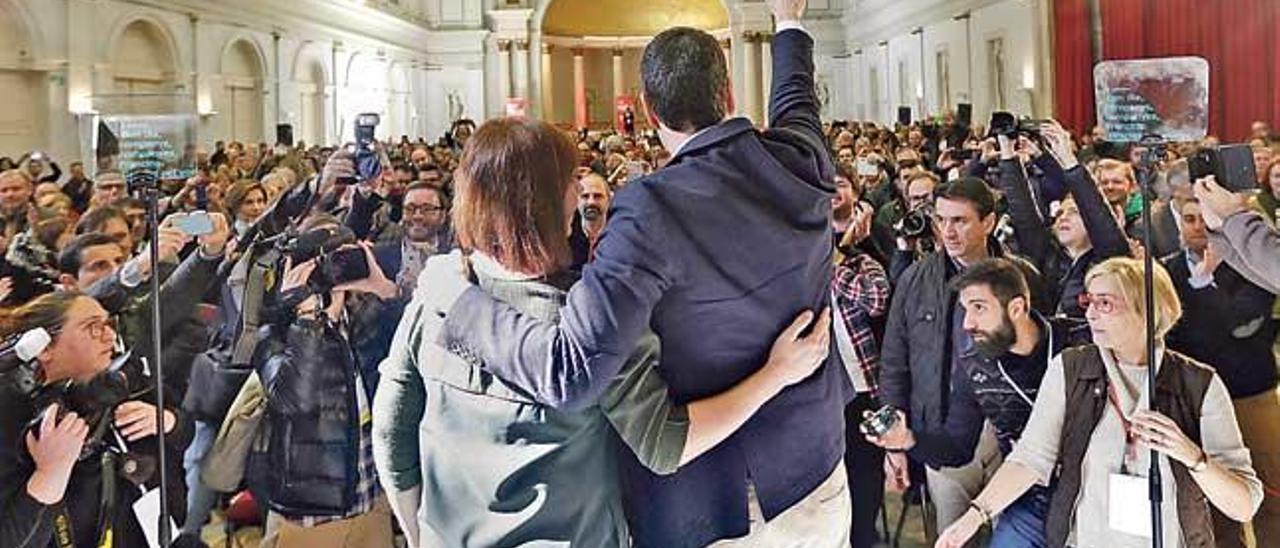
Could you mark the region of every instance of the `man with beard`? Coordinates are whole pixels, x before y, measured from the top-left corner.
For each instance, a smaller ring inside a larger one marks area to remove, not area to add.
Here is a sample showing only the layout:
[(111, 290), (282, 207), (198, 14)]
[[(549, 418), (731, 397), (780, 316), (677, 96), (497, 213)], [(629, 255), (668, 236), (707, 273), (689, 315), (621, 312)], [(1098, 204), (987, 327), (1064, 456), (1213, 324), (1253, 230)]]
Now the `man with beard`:
[(11, 170), (0, 173), (0, 219), (4, 224), (4, 238), (6, 242), (16, 234), (27, 229), (27, 210), (34, 192), (34, 185), (29, 175), (19, 170)]
[[(972, 459), (985, 421), (993, 425), (1002, 455), (1008, 455), (1029, 420), (1041, 380), (1051, 359), (1055, 359), (1067, 344), (1068, 326), (1056, 319), (1048, 320), (1032, 308), (1029, 286), (1020, 268), (1007, 259), (995, 258), (980, 261), (958, 275), (952, 283), (964, 312), (963, 327), (967, 336), (959, 349), (960, 367), (952, 378), (950, 402), (943, 430), (914, 431), (908, 427), (906, 415), (899, 409), (893, 428), (883, 436), (866, 438), (871, 442), (892, 452), (906, 452), (915, 459), (935, 467), (961, 466)], [(1045, 546), (1044, 525), (1052, 487), (1034, 487), (1003, 513), (991, 540), (990, 546)]]
[(592, 172), (578, 180), (578, 212), (581, 219), (581, 227), (586, 237), (587, 247), (587, 261), (594, 259), (596, 245), (605, 226), (611, 195), (608, 185), (604, 178)]
[(406, 188), (403, 199), (402, 217), (397, 227), (390, 228), (389, 233), (398, 233), (399, 237), (375, 248), (375, 254), (385, 272), (396, 273), (394, 280), (404, 298), (413, 294), (419, 274), (430, 256), (448, 252), (452, 246), (452, 236), (447, 228), (448, 204), (442, 191), (436, 187), (422, 182), (415, 182)]

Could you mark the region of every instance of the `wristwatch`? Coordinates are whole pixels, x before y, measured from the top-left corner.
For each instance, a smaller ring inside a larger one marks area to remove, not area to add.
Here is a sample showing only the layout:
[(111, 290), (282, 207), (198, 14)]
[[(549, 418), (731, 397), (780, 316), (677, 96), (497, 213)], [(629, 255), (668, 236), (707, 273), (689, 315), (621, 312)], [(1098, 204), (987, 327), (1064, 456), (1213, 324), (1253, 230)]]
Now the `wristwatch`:
[(1194, 473), (1199, 473), (1204, 471), (1208, 468), (1209, 462), (1207, 454), (1204, 450), (1201, 450), (1200, 456), (1194, 464), (1190, 467), (1190, 471)]

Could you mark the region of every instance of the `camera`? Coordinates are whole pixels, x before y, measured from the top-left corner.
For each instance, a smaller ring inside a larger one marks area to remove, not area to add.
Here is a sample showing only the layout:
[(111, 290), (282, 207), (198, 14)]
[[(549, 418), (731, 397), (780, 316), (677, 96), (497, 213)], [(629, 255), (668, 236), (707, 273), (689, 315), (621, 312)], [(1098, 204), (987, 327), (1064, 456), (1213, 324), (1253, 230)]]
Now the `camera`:
[(874, 437), (882, 437), (890, 432), (896, 424), (898, 419), (897, 409), (890, 405), (885, 405), (869, 416), (859, 425), (859, 429), (864, 435)]
[(313, 294), (326, 294), (337, 285), (366, 278), (370, 275), (370, 269), (364, 249), (352, 246), (356, 241), (354, 233), (346, 227), (327, 227), (309, 231), (286, 241), (282, 247), (282, 254), (290, 257), (294, 265), (311, 260), (316, 258), (316, 267), (308, 279), (307, 286)]
[(359, 184), (359, 182), (374, 180), (380, 176), (382, 170), (381, 159), (374, 149), (376, 127), (380, 122), (380, 116), (375, 113), (363, 113), (356, 116), (355, 127), (355, 148), (352, 152), (355, 169), (357, 174), (356, 178), (344, 178), (338, 182), (345, 185)]
[(1025, 118), (1018, 118), (1009, 112), (998, 111), (992, 113), (989, 129), (989, 137), (1003, 136), (1012, 139), (1022, 136), (1026, 136), (1035, 140), (1040, 140), (1040, 128), (1048, 121)]
[(910, 211), (897, 223), (894, 226), (896, 236), (906, 239), (924, 239), (932, 236), (932, 231), (933, 217), (931, 209), (926, 207), (922, 207)]

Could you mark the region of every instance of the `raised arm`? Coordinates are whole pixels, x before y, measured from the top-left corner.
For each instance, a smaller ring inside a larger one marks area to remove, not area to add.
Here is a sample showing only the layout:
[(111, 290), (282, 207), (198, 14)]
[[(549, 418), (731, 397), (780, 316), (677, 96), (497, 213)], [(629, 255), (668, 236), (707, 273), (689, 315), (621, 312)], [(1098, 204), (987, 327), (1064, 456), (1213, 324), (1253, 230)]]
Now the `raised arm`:
[(1126, 235), (1116, 221), (1111, 209), (1089, 172), (1080, 164), (1072, 148), (1069, 133), (1055, 122), (1044, 126), (1043, 133), (1049, 146), (1049, 152), (1057, 165), (1064, 173), (1064, 179), (1068, 192), (1075, 201), (1093, 249), (1099, 260), (1119, 256), (1126, 256), (1131, 252)]
[(773, 42), (773, 74), (769, 110), (769, 128), (795, 142), (797, 146), (806, 148), (815, 160), (813, 178), (806, 176), (804, 180), (833, 181), (835, 172), (820, 119), (820, 105), (815, 89), (813, 52), (814, 40), (803, 28), (800, 21), (806, 6), (806, 0), (770, 0), (778, 30)]
[(1013, 144), (1009, 137), (999, 136), (1000, 152), (999, 176), (1000, 186), (1007, 200), (1016, 238), (1023, 255), (1031, 259), (1037, 268), (1044, 272), (1056, 253), (1053, 243), (1053, 237), (1041, 216), (1029, 186), (1029, 181), (1024, 167), (1014, 151)]

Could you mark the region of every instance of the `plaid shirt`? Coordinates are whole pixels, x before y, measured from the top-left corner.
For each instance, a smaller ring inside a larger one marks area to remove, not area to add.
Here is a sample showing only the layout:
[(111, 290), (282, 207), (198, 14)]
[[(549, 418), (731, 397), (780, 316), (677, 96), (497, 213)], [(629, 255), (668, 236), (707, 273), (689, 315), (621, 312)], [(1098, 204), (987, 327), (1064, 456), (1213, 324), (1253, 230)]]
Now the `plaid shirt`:
[(850, 335), (853, 351), (851, 356), (841, 351), (841, 358), (849, 372), (861, 371), (867, 387), (874, 396), (878, 391), (878, 376), (880, 361), (878, 344), (872, 328), (872, 319), (884, 316), (888, 309), (890, 294), (890, 283), (882, 265), (865, 253), (855, 250), (853, 254), (845, 257), (835, 268), (832, 290), (840, 314), (837, 320), (842, 320)]

